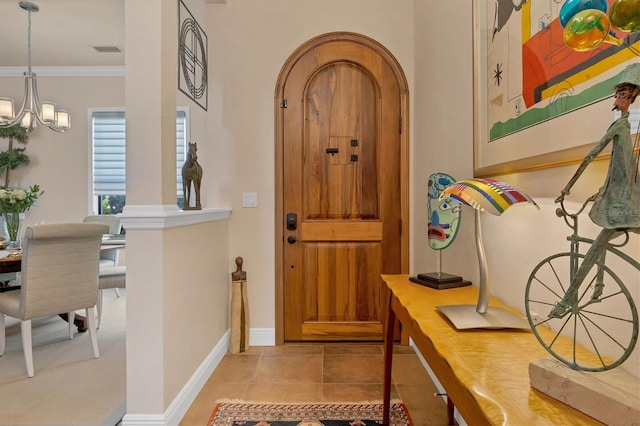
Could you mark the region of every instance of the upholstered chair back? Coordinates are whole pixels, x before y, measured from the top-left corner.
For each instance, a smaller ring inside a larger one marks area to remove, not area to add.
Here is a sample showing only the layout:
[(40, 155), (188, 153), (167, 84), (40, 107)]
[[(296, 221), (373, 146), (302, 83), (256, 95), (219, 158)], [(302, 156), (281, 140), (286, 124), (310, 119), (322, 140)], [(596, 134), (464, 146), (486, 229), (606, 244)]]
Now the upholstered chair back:
[[(119, 217), (115, 215), (92, 215), (84, 217), (83, 223), (99, 223), (108, 225), (109, 229), (108, 233), (116, 235), (120, 234), (122, 227)], [(100, 257), (101, 261), (101, 267), (111, 267), (118, 266), (119, 252), (118, 250), (111, 250), (113, 251), (102, 252)]]
[(98, 274), (100, 250), (102, 235), (109, 232), (108, 225), (88, 223), (71, 223), (69, 224), (59, 224), (39, 225), (27, 228), (22, 241), (21, 298), (20, 319), (24, 320), (47, 315), (68, 312), (93, 306), (97, 303), (98, 287)]

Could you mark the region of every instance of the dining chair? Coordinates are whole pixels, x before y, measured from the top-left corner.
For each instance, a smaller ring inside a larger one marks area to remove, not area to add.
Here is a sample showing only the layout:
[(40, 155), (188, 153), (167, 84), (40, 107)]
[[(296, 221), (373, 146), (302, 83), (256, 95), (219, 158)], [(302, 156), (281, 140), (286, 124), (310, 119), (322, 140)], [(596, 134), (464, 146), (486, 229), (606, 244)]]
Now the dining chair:
[[(121, 233), (122, 227), (119, 217), (115, 215), (90, 215), (83, 218), (83, 223), (99, 223), (109, 225), (109, 234), (117, 235)], [(119, 256), (119, 250), (112, 250), (114, 251), (101, 252), (100, 259), (100, 269), (108, 268), (118, 266)], [(120, 297), (118, 287), (113, 287), (117, 297)], [(101, 307), (98, 305), (98, 312), (101, 313)], [(98, 328), (99, 326), (99, 320), (98, 322)]]
[[(122, 229), (121, 223), (119, 217), (115, 215), (90, 215), (83, 218), (83, 223), (97, 223), (109, 225), (108, 233), (116, 235), (120, 234)], [(102, 252), (100, 256), (100, 267), (109, 266), (118, 266), (118, 250), (113, 250), (115, 251)]]
[(95, 321), (95, 309), (98, 293), (98, 277), (100, 248), (102, 235), (108, 232), (108, 226), (102, 224), (80, 223), (39, 225), (26, 228), (22, 242), (22, 255), (20, 281), (21, 289), (0, 293), (0, 356), (4, 354), (5, 346), (5, 315), (20, 319), (23, 350), (28, 377), (34, 377), (31, 319), (67, 312), (69, 325), (69, 338), (73, 339), (74, 315), (76, 310), (85, 309), (87, 325), (95, 358), (99, 358)]
[(123, 266), (105, 267), (100, 269), (98, 285), (99, 293), (97, 303), (97, 328), (100, 328), (103, 302), (103, 290), (111, 288), (116, 290), (119, 288), (126, 288), (126, 266), (122, 265)]

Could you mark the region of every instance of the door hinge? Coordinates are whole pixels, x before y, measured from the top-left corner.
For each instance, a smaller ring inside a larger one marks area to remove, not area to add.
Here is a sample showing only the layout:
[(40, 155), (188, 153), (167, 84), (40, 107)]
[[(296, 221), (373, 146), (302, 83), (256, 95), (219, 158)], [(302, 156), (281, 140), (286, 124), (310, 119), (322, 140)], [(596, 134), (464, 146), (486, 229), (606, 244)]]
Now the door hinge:
[(403, 121), (401, 116), (399, 119), (399, 133), (402, 134), (403, 130)]
[(285, 109), (288, 107), (287, 99), (283, 99), (280, 104), (280, 108)]
[(399, 222), (399, 234), (402, 235), (403, 229), (402, 219), (400, 219)]

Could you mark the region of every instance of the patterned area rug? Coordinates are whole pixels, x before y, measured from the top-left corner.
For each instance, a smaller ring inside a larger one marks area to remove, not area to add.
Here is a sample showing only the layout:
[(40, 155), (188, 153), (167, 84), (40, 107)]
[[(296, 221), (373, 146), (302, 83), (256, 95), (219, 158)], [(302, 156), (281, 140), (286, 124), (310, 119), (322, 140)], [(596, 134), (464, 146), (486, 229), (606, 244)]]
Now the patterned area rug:
[[(212, 426), (347, 426), (366, 426), (382, 424), (382, 404), (263, 404), (241, 403), (218, 403), (207, 425)], [(413, 426), (404, 403), (392, 403), (390, 409), (390, 426)]]

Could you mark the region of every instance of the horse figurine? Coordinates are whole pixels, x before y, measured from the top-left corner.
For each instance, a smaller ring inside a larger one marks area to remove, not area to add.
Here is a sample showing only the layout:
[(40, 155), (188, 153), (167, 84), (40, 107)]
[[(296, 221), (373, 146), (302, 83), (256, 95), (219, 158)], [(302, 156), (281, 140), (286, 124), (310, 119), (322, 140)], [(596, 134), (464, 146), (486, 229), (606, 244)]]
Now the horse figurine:
[[(197, 160), (197, 143), (188, 142), (189, 148), (186, 156), (186, 160), (182, 168), (183, 191), (184, 201), (184, 210), (201, 210), (202, 208), (200, 198), (200, 188), (202, 176), (202, 169)], [(191, 191), (191, 186), (193, 182), (195, 194), (195, 207), (190, 207)]]

